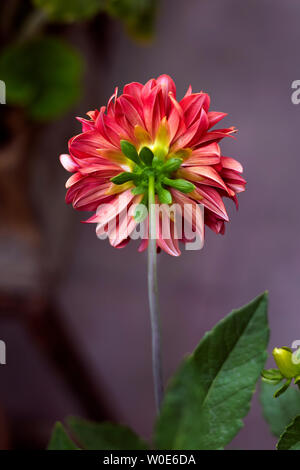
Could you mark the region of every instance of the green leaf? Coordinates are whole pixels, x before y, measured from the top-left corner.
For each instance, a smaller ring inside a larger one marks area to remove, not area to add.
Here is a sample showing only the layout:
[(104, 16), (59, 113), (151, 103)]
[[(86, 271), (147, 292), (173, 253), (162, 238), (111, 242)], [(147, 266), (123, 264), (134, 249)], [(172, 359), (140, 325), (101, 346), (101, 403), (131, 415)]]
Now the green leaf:
[(146, 147), (143, 147), (140, 152), (139, 155), (141, 159), (147, 166), (151, 166), (152, 165), (153, 157), (154, 157), (153, 153), (150, 148)]
[(283, 379), (284, 378), (280, 371), (277, 369), (271, 368), (273, 369), (263, 369), (262, 373), (261, 371), (262, 380), (266, 383), (275, 384), (273, 385), (280, 383)]
[(110, 179), (114, 184), (119, 185), (126, 183), (126, 182), (134, 180), (134, 179), (138, 176), (134, 174), (129, 172), (123, 172)]
[(260, 400), (262, 405), (264, 417), (268, 423), (271, 431), (275, 436), (279, 437), (287, 426), (296, 415), (300, 413), (300, 391), (292, 387), (291, 387), (282, 395), (275, 399), (274, 394), (277, 387), (262, 382), (261, 387)]
[(162, 166), (162, 170), (168, 173), (178, 170), (184, 160), (177, 158), (171, 158)]
[(159, 198), (159, 201), (163, 204), (171, 204), (172, 202), (172, 197), (171, 192), (163, 188), (159, 185), (157, 189), (157, 193)]
[(82, 61), (77, 52), (65, 42), (52, 37), (36, 38), (24, 43), (10, 45), (3, 51), (0, 57), (0, 78), (6, 83), (7, 103), (25, 107), (29, 115), (36, 120), (45, 120), (54, 118), (64, 113), (75, 103), (80, 95), (81, 87)]
[(163, 179), (163, 183), (176, 189), (181, 192), (186, 193), (188, 193), (194, 190), (195, 189), (195, 185), (192, 183), (186, 180), (182, 179), (170, 179), (166, 177)]
[(50, 19), (54, 21), (65, 22), (71, 22), (89, 19), (98, 13), (104, 5), (104, 0), (37, 0), (33, 0), (34, 5), (39, 8), (43, 9)]
[(269, 333), (267, 318), (267, 294), (265, 293), (242, 308), (234, 311), (218, 323), (211, 331), (206, 334), (192, 355), (188, 357), (172, 380), (168, 388), (156, 428), (155, 440), (157, 449), (179, 449), (183, 450), (194, 449), (220, 449), (230, 442), (243, 425), (242, 419), (249, 411), (251, 399), (255, 389), (255, 385), (267, 356), (266, 350)]
[(106, 11), (112, 16), (121, 20), (129, 34), (135, 38), (141, 40), (147, 40), (152, 37), (157, 8), (158, 0), (106, 0)]
[[(97, 423), (74, 417), (70, 417), (67, 421), (68, 427), (74, 438), (79, 444), (81, 449), (88, 450), (145, 450), (148, 448), (146, 443), (141, 440), (133, 431), (126, 427), (107, 422)], [(74, 443), (68, 435), (62, 423), (56, 422), (47, 450), (81, 450)]]
[(79, 450), (77, 446), (75, 445), (67, 434), (62, 424), (63, 423), (57, 422), (54, 427), (50, 441), (48, 446), (48, 450)]
[(67, 421), (68, 424), (77, 441), (81, 444), (84, 449), (91, 450), (147, 450), (147, 444), (140, 439), (133, 431), (126, 427), (114, 424), (108, 422), (98, 423), (91, 422), (86, 420), (74, 417), (70, 417)]
[(277, 447), (278, 450), (300, 450), (300, 416), (297, 416), (294, 420), (285, 430), (281, 436), (278, 442)]
[(274, 395), (274, 398), (278, 398), (279, 397), (287, 391), (291, 384), (292, 379), (287, 379), (285, 383), (277, 390), (276, 391)]
[(141, 162), (139, 158), (139, 156), (136, 149), (134, 145), (129, 142), (125, 140), (121, 140), (120, 143), (123, 154), (129, 159), (135, 162), (135, 163), (139, 165)]
[(136, 187), (132, 189), (132, 193), (135, 195), (137, 195), (145, 193), (147, 191), (147, 187), (145, 187), (145, 186), (141, 184)]

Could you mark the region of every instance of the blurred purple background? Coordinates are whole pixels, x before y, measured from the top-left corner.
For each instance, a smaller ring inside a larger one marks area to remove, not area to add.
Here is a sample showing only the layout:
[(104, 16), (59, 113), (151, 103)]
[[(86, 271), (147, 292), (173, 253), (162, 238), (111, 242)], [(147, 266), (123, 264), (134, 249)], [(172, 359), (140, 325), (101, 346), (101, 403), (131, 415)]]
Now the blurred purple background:
[[(211, 96), (212, 110), (229, 112), (223, 127), (234, 125), (240, 130), (236, 140), (228, 139), (222, 145), (223, 155), (236, 157), (242, 162), (248, 183), (246, 192), (239, 197), (240, 209), (237, 214), (229, 201), (230, 220), (224, 238), (207, 231), (205, 247), (200, 252), (185, 251), (179, 259), (163, 254), (159, 255), (159, 282), (163, 323), (165, 381), (175, 371), (183, 356), (191, 352), (204, 333), (232, 309), (241, 306), (266, 289), (270, 295), (269, 315), (271, 328), (270, 352), (275, 345), (288, 345), (300, 338), (299, 319), (299, 277), (300, 271), (298, 198), (300, 106), (291, 103), (291, 82), (299, 78), (300, 3), (293, 0), (166, 0), (161, 2), (154, 44), (145, 47), (136, 44), (124, 34), (117, 23), (110, 23), (104, 33), (110, 46), (105, 50), (90, 47), (83, 27), (77, 26), (68, 31), (69, 39), (84, 53), (86, 60), (85, 95), (77, 109), (39, 132), (34, 150), (36, 157), (30, 175), (35, 217), (42, 228), (43, 240), (37, 244), (16, 235), (3, 234), (0, 240), (1, 290), (19, 293), (30, 292), (35, 303), (47, 298), (67, 330), (82, 363), (82, 370), (90, 376), (103, 407), (103, 415), (128, 425), (148, 439), (151, 435), (155, 413), (152, 387), (150, 330), (146, 284), (146, 255), (137, 253), (134, 241), (125, 250), (117, 250), (95, 237), (94, 227), (79, 223), (89, 214), (77, 213), (64, 204), (64, 183), (67, 175), (58, 163), (58, 155), (67, 151), (67, 139), (81, 130), (74, 117), (106, 103), (115, 87), (133, 81), (144, 82), (163, 73), (170, 74), (177, 84), (178, 96), (182, 96), (190, 83), (195, 91), (206, 90)], [(79, 369), (71, 386), (34, 344), (29, 329), (14, 317), (3, 314), (0, 320), (0, 338), (7, 342), (7, 366), (0, 366), (0, 402), (17, 443), (16, 426), (45, 446), (53, 422), (70, 414), (89, 415), (76, 394), (76, 380), (79, 387), (82, 377)], [(230, 447), (241, 449), (273, 449), (275, 441), (262, 417), (256, 393), (251, 411), (245, 420), (245, 426)], [(49, 313), (47, 328), (57, 331)]]

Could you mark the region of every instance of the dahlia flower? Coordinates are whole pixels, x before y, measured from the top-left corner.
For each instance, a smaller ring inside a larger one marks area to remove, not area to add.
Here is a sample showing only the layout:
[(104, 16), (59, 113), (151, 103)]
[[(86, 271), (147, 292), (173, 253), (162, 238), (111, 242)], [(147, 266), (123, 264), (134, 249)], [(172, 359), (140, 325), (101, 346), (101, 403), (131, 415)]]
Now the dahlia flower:
[[(61, 155), (60, 160), (65, 169), (74, 174), (67, 181), (66, 203), (72, 203), (76, 210), (97, 211), (87, 222), (97, 223), (97, 233), (100, 237), (107, 230), (110, 242), (114, 247), (121, 248), (129, 242), (131, 234), (140, 222), (145, 226), (146, 234), (138, 250), (143, 251), (148, 246), (149, 215), (142, 221), (139, 213), (129, 210), (139, 204), (148, 206), (149, 182), (153, 182), (156, 205), (173, 205), (195, 208), (200, 204), (204, 207), (204, 223), (215, 232), (224, 234), (225, 224), (229, 220), (223, 200), (224, 196), (233, 199), (237, 205), (236, 194), (244, 190), (246, 182), (241, 176), (243, 170), (241, 164), (233, 158), (222, 156), (219, 143), (224, 137), (231, 136), (237, 131), (234, 127), (210, 130), (227, 115), (220, 112), (209, 111), (210, 97), (205, 92), (194, 93), (190, 86), (184, 97), (178, 102), (174, 82), (168, 75), (162, 75), (156, 79), (149, 80), (145, 85), (135, 82), (126, 85), (119, 97), (117, 88), (109, 100), (107, 106), (87, 113), (88, 119), (78, 118), (82, 125), (82, 132), (69, 140), (69, 154)], [(173, 214), (169, 216), (170, 236), (164, 239), (159, 216), (155, 231), (157, 247), (174, 256), (180, 255), (178, 240), (187, 242), (185, 235), (177, 236)], [(191, 224), (196, 226), (193, 210), (188, 212)], [(113, 229), (106, 228), (113, 218), (115, 224)], [(126, 210), (127, 218), (123, 216)]]
[[(209, 111), (210, 99), (207, 93), (193, 93), (190, 86), (182, 99), (177, 101), (175, 84), (169, 76), (162, 75), (156, 79), (151, 79), (145, 85), (135, 82), (126, 85), (118, 98), (118, 90), (111, 96), (106, 107), (88, 112), (88, 119), (79, 118), (83, 132), (69, 140), (69, 153), (60, 156), (62, 165), (73, 174), (66, 183), (67, 190), (66, 201), (76, 209), (96, 212), (87, 222), (97, 223), (96, 233), (100, 237), (108, 235), (111, 244), (118, 248), (124, 247), (132, 237), (138, 225), (144, 228), (140, 252), (148, 247), (148, 288), (152, 333), (153, 370), (156, 405), (159, 412), (163, 396), (163, 386), (159, 318), (156, 257), (158, 248), (172, 255), (180, 256), (179, 240), (186, 244), (194, 237), (204, 239), (204, 223), (214, 231), (223, 234), (228, 217), (223, 200), (224, 196), (233, 199), (237, 205), (236, 194), (244, 190), (246, 182), (241, 176), (242, 166), (233, 158), (222, 156), (218, 142), (236, 132), (235, 127), (213, 130), (210, 129), (225, 117), (224, 113)], [(192, 230), (187, 233), (181, 230), (187, 221)]]

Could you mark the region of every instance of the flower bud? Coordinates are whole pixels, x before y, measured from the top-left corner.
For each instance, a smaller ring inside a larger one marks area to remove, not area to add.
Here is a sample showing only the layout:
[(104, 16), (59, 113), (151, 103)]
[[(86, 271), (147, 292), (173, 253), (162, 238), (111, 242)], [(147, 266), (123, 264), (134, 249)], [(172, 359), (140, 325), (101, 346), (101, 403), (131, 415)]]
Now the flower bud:
[(299, 375), (300, 373), (300, 364), (296, 364), (293, 360), (293, 355), (292, 351), (288, 348), (283, 347), (281, 348), (274, 348), (273, 353), (272, 351), (273, 356), (278, 368), (281, 373), (285, 378), (290, 379)]

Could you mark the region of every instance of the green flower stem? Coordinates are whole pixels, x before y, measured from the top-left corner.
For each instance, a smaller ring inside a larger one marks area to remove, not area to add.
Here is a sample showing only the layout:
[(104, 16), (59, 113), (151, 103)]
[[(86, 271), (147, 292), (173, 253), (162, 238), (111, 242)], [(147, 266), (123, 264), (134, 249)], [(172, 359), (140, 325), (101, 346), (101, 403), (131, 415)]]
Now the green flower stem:
[(157, 413), (159, 413), (163, 396), (163, 382), (162, 365), (161, 344), (160, 321), (158, 298), (157, 271), (156, 231), (155, 191), (155, 180), (152, 174), (149, 178), (148, 196), (149, 208), (149, 233), (148, 256), (148, 290), (150, 311), (152, 335), (152, 359), (154, 383), (155, 398)]

